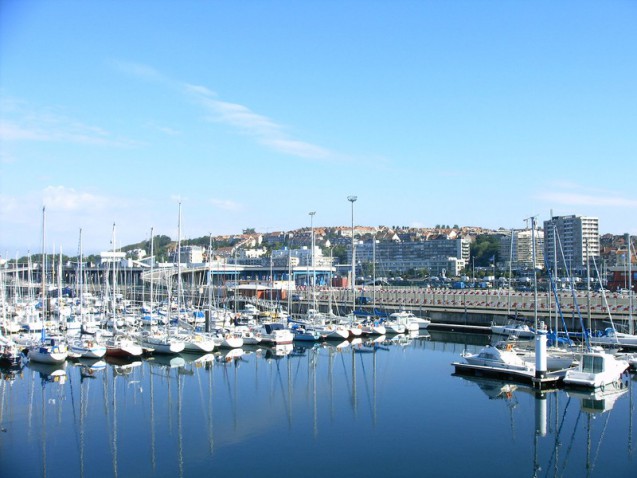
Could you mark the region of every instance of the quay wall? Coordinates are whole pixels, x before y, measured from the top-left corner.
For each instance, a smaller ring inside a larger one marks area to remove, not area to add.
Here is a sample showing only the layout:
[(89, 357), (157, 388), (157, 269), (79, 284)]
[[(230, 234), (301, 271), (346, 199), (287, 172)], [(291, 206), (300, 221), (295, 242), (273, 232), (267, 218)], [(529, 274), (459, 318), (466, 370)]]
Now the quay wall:
[[(378, 309), (390, 312), (405, 308), (417, 315), (427, 315), (434, 323), (439, 322), (466, 325), (489, 326), (492, 322), (503, 323), (511, 316), (533, 320), (535, 312), (534, 292), (519, 292), (503, 289), (481, 290), (460, 290), (413, 288), (368, 288), (355, 290), (330, 288), (311, 290), (298, 290), (296, 296), (302, 299), (292, 305), (292, 312), (300, 311), (315, 304), (322, 310), (327, 310), (331, 306), (334, 311), (350, 311), (355, 304), (357, 309), (372, 310), (374, 303)], [(582, 321), (587, 326), (589, 319), (593, 330), (602, 329), (609, 325), (611, 315), (614, 322), (625, 323), (630, 319), (630, 301), (628, 295), (579, 291), (573, 293), (568, 290), (557, 293), (557, 305), (554, 294), (545, 292), (538, 292), (537, 311), (538, 319), (548, 324), (555, 324), (556, 318), (561, 328), (565, 323), (568, 331), (581, 331)]]

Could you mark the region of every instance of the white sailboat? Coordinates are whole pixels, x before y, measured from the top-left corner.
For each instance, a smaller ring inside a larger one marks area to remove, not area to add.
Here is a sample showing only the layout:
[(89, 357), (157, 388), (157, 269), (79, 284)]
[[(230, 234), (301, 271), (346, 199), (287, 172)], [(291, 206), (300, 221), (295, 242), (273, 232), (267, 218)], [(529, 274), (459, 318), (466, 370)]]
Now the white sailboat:
[[(637, 348), (637, 334), (635, 334), (633, 318), (632, 314), (633, 310), (632, 269), (631, 264), (632, 260), (631, 243), (632, 240), (630, 235), (627, 235), (628, 277), (629, 309), (628, 310), (629, 314), (628, 321), (628, 332), (620, 332), (615, 326), (610, 310), (604, 289), (600, 281), (600, 289), (602, 294), (602, 298), (605, 305), (610, 320), (611, 326), (606, 328), (603, 332), (596, 335), (591, 335), (590, 339), (590, 343), (594, 345), (607, 346), (611, 346)], [(595, 264), (596, 273), (599, 279), (599, 273)]]
[[(61, 337), (55, 337), (47, 336), (45, 328), (41, 328), (41, 339), (28, 347), (27, 356), (30, 361), (47, 364), (60, 364), (65, 362), (68, 355), (67, 345)], [(41, 318), (45, 319), (47, 312), (46, 266), (45, 241), (45, 206), (42, 210), (42, 292), (41, 290), (42, 303)]]

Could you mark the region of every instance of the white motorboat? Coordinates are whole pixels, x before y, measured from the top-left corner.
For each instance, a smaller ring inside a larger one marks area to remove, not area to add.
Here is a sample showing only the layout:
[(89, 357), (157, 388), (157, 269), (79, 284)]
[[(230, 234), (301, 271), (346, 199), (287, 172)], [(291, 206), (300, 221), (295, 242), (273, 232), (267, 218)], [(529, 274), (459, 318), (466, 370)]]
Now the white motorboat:
[(406, 331), (413, 331), (427, 328), (431, 322), (429, 319), (422, 318), (417, 316), (411, 312), (403, 309), (397, 312), (392, 313), (389, 315), (389, 319), (394, 321), (405, 326)]
[(535, 337), (535, 333), (528, 325), (524, 324), (510, 324), (500, 325), (492, 324), (490, 327), (492, 333), (494, 334), (506, 336), (511, 336), (523, 339), (530, 339)]
[(622, 375), (629, 367), (628, 361), (616, 358), (614, 355), (607, 353), (602, 350), (596, 350), (583, 353), (582, 352), (578, 367), (567, 370), (563, 380), (566, 385), (583, 387), (596, 389), (611, 386), (620, 380)]
[(234, 327), (234, 331), (239, 334), (243, 340), (243, 345), (258, 345), (262, 341), (262, 337), (259, 331), (252, 330), (251, 326), (245, 325), (238, 325)]
[(466, 362), (471, 365), (476, 365), (501, 369), (528, 371), (533, 371), (535, 367), (521, 358), (516, 352), (511, 344), (507, 344), (506, 347), (502, 348), (487, 345), (481, 349), (478, 353), (474, 354), (463, 352), (462, 356)]
[[(294, 336), (291, 330), (286, 327), (282, 322), (272, 322), (268, 323), (266, 322), (255, 328), (253, 330), (261, 335), (262, 342), (265, 343), (277, 345), (284, 345), (293, 343)], [(349, 332), (347, 332), (347, 336), (349, 336)]]

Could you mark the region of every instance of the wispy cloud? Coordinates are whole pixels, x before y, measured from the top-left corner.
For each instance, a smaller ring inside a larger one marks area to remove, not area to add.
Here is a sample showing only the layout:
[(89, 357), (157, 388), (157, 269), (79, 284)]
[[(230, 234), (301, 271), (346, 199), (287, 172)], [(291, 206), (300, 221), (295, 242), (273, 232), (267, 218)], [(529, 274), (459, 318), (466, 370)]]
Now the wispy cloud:
[(73, 189), (62, 186), (48, 186), (43, 190), (42, 195), (43, 203), (47, 208), (51, 208), (60, 211), (98, 211), (103, 209), (112, 204), (112, 199)]
[(96, 145), (132, 145), (133, 142), (117, 138), (111, 133), (105, 129), (97, 126), (86, 124), (65, 115), (42, 108), (34, 107), (17, 100), (4, 98), (0, 107), (3, 118), (0, 122), (0, 141), (13, 142), (26, 141), (49, 142), (63, 142)]
[(130, 76), (133, 76), (145, 80), (166, 82), (170, 82), (170, 80), (158, 71), (152, 67), (144, 64), (121, 60), (113, 60), (109, 62), (114, 68)]
[(284, 127), (268, 117), (257, 113), (243, 105), (220, 100), (214, 92), (203, 86), (197, 85), (185, 84), (184, 88), (208, 113), (207, 120), (229, 125), (252, 137), (260, 144), (272, 150), (289, 155), (306, 159), (323, 160), (335, 160), (339, 155), (318, 145), (296, 139), (287, 134)]
[(219, 98), (216, 92), (205, 86), (182, 82), (172, 79), (150, 66), (133, 62), (120, 60), (111, 62), (116, 69), (135, 78), (158, 83), (185, 94), (205, 110), (205, 120), (212, 122), (227, 125), (248, 136), (267, 149), (302, 159), (326, 161), (345, 161), (350, 160), (347, 156), (318, 145), (293, 137), (284, 126), (265, 115), (257, 113), (247, 106), (237, 103), (229, 102)]
[(579, 184), (568, 181), (556, 181), (550, 185), (550, 190), (541, 191), (536, 197), (552, 204), (570, 206), (614, 207), (633, 208), (637, 207), (637, 199), (630, 198), (619, 195), (616, 191), (611, 191), (586, 188)]
[(227, 211), (238, 211), (243, 209), (242, 205), (234, 201), (226, 199), (218, 199), (214, 198), (209, 201), (213, 206), (219, 209)]
[(595, 195), (572, 192), (544, 192), (539, 195), (539, 198), (551, 203), (572, 206), (578, 206), (583, 205), (587, 206), (618, 207), (628, 207), (633, 208), (637, 207), (637, 200), (618, 196)]

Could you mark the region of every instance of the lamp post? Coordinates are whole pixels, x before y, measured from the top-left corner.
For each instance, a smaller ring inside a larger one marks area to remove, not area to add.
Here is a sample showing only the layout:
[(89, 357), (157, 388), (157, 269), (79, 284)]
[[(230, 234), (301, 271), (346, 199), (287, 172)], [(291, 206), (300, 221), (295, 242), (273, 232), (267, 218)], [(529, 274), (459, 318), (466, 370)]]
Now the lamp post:
[(351, 202), (351, 222), (352, 256), (351, 265), (352, 269), (351, 274), (351, 281), (352, 299), (353, 307), (352, 311), (356, 310), (355, 309), (355, 253), (354, 230), (354, 204), (357, 199), (357, 196), (348, 196), (347, 200)]

